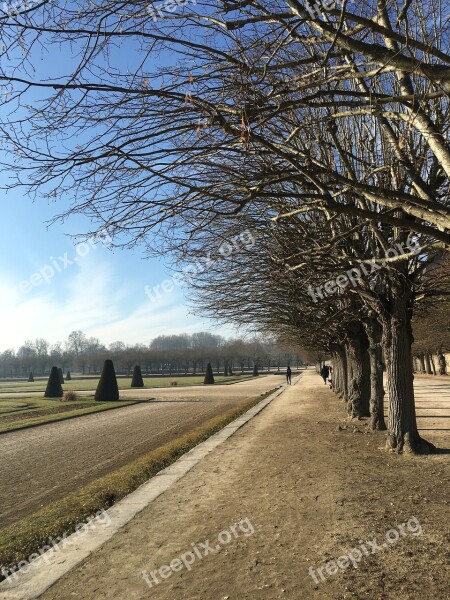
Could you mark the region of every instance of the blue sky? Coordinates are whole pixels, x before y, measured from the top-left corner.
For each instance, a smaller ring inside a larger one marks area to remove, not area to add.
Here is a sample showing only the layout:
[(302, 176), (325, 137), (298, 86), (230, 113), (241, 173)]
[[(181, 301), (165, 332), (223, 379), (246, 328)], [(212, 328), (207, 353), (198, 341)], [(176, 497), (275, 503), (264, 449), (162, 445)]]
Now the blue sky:
[[(0, 351), (10, 347), (17, 348), (25, 340), (43, 336), (51, 342), (64, 341), (72, 330), (81, 328), (87, 335), (97, 337), (106, 344), (119, 340), (129, 343), (148, 343), (153, 338), (162, 334), (208, 330), (231, 336), (234, 330), (189, 314), (183, 294), (183, 288), (176, 287), (152, 303), (145, 293), (145, 285), (150, 290), (172, 276), (167, 266), (157, 259), (144, 259), (141, 250), (110, 250), (99, 243), (77, 255), (76, 243), (68, 234), (83, 233), (89, 229), (89, 224), (80, 216), (47, 229), (46, 220), (63, 210), (66, 199), (62, 198), (50, 206), (42, 200), (34, 203), (19, 190), (6, 195), (1, 189), (1, 184), (8, 173), (0, 173), (0, 309), (1, 320)], [(192, 61), (190, 56), (182, 58), (179, 53), (164, 51), (144, 57), (138, 52), (142, 42), (136, 39), (122, 38), (110, 46), (109, 62), (120, 72), (153, 72), (158, 65), (175, 62), (188, 68)], [(26, 57), (33, 62), (33, 76), (35, 80), (59, 77), (61, 82), (75, 64), (77, 49), (76, 41), (70, 45), (46, 44), (41, 45), (33, 43)], [(23, 48), (27, 41), (21, 36), (22, 43), (11, 53), (2, 53), (2, 70), (6, 71), (23, 60)], [(27, 96), (27, 102), (35, 102), (47, 92), (31, 90)], [(186, 9), (202, 11), (214, 9), (192, 4)], [(97, 67), (103, 67), (103, 55), (96, 55)], [(192, 29), (192, 35), (202, 35), (199, 29)], [(149, 48), (145, 42), (141, 47), (146, 54)], [(176, 10), (181, 14), (184, 9), (181, 3)], [(154, 27), (153, 21), (149, 18), (149, 26)], [(179, 35), (189, 34), (189, 28)], [(210, 30), (205, 30), (203, 35), (208, 36)], [(69, 8), (77, 4), (68, 2)]]
[[(171, 292), (162, 294), (153, 304), (145, 293), (145, 285), (151, 289), (173, 276), (162, 260), (144, 258), (143, 249), (112, 251), (100, 243), (83, 250), (84, 255), (77, 256), (77, 242), (69, 235), (89, 231), (89, 222), (81, 216), (74, 217), (63, 224), (57, 223), (48, 228), (46, 222), (64, 209), (68, 199), (61, 198), (49, 205), (45, 200), (32, 201), (17, 189), (7, 194), (1, 189), (8, 177), (8, 172), (0, 173), (0, 306), (1, 324), (0, 351), (10, 348), (17, 348), (27, 339), (43, 337), (52, 343), (65, 340), (72, 330), (81, 329), (89, 336), (98, 337), (105, 345), (120, 339), (128, 344), (141, 343), (148, 344), (151, 339), (162, 334), (207, 330), (227, 336), (233, 335), (234, 330), (192, 315), (186, 305), (182, 287), (177, 287)], [(73, 62), (67, 48), (44, 45), (34, 45), (29, 55), (34, 65), (34, 80), (69, 72)], [(124, 72), (132, 70), (141, 60), (132, 41), (122, 41), (120, 47), (112, 50), (111, 61)], [(30, 90), (27, 102), (38, 101), (40, 91)], [(8, 57), (12, 64), (23, 57), (19, 50), (17, 56)], [(158, 61), (170, 59), (170, 54), (164, 54)]]
[(119, 340), (129, 343), (148, 343), (153, 338), (161, 334), (207, 330), (227, 336), (233, 334), (231, 329), (219, 327), (212, 322), (189, 314), (183, 294), (183, 287), (175, 287), (171, 293), (163, 293), (152, 303), (143, 289), (146, 284), (150, 289), (171, 278), (169, 267), (156, 258), (144, 259), (143, 250), (109, 250), (102, 242), (77, 247), (77, 242), (70, 235), (88, 230), (88, 222), (79, 217), (47, 227), (46, 221), (62, 209), (61, 202), (50, 205), (44, 200), (31, 201), (18, 191), (2, 195), (0, 205), (1, 232), (0, 243), (0, 304), (1, 326), (0, 351), (13, 347), (17, 349), (25, 339), (44, 338), (51, 342), (64, 341), (72, 330), (81, 329), (89, 336), (97, 337), (106, 344)]

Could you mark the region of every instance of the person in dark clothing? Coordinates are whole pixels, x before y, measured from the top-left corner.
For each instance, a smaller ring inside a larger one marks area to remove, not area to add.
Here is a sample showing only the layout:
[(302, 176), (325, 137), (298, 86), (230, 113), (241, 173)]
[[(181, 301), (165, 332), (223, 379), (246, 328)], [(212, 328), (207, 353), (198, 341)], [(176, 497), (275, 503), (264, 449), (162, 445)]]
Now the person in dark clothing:
[(327, 381), (329, 374), (330, 370), (328, 366), (327, 365), (323, 365), (322, 370), (321, 368), (320, 374), (322, 377), (326, 386), (327, 383)]
[(291, 371), (290, 366), (287, 367), (286, 376), (287, 384), (291, 384)]

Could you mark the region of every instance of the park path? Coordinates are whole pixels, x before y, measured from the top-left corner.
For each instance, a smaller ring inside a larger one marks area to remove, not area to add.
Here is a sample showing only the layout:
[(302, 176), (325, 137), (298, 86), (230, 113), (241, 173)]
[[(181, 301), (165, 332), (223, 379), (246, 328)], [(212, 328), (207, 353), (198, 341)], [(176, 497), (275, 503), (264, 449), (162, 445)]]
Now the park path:
[(206, 422), (215, 416), (244, 403), (249, 399), (284, 383), (284, 378), (278, 375), (270, 375), (230, 385), (200, 386), (139, 390), (137, 395), (143, 399), (152, 397), (150, 402), (84, 416), (73, 419), (0, 435), (0, 528), (7, 525), (78, 488)]
[[(448, 453), (450, 437), (445, 418), (439, 419), (436, 411), (450, 411), (450, 385), (444, 381), (433, 384), (439, 388), (426, 391), (426, 383), (416, 381), (427, 439), (448, 450), (427, 457), (401, 456), (384, 451), (385, 432), (369, 432), (366, 421), (348, 421), (342, 404), (315, 373), (310, 370), (232, 437), (209, 454), (182, 479), (153, 502), (103, 546), (41, 596), (42, 600), (152, 599), (157, 600), (315, 600), (409, 600), (422, 597), (432, 600), (449, 600), (444, 553), (449, 535), (446, 490), (449, 478)], [(150, 589), (141, 575), (145, 571), (151, 583), (152, 573), (195, 547), (202, 550), (188, 571), (164, 569)], [(363, 545), (368, 550), (356, 563), (329, 575), (323, 565)], [(243, 518), (241, 530), (226, 545), (224, 533)], [(400, 537), (389, 544), (387, 534), (405, 523)], [(208, 540), (213, 551), (206, 556), (203, 544)], [(376, 540), (377, 545), (369, 546), (368, 540)]]

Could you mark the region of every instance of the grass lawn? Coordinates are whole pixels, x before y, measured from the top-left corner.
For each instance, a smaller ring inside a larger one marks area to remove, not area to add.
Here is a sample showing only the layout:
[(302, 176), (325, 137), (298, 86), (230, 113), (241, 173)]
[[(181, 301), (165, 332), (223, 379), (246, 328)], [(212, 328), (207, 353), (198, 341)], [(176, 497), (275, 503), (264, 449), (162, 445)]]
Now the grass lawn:
[(123, 406), (134, 404), (139, 401), (134, 400), (107, 402), (95, 402), (92, 397), (80, 396), (73, 402), (64, 402), (57, 399), (51, 399), (31, 397), (27, 397), (15, 399), (7, 398), (0, 398), (0, 433), (14, 430), (20, 428), (29, 427), (37, 424), (51, 422), (73, 417), (106, 410), (113, 409)]
[[(145, 388), (154, 388), (171, 387), (171, 382), (176, 381), (178, 387), (198, 385), (203, 385), (204, 375), (199, 376), (175, 377), (153, 377), (143, 378)], [(45, 391), (48, 380), (38, 379), (34, 383), (24, 382), (0, 382), (0, 393), (6, 393), (21, 392), (26, 393), (30, 392)], [(63, 390), (88, 391), (95, 391), (99, 378), (94, 379), (72, 380), (68, 381), (63, 384)], [(253, 375), (230, 376), (214, 375), (216, 384), (230, 384), (251, 379)], [(119, 389), (130, 389), (131, 385), (131, 376), (128, 378), (117, 378)]]
[[(39, 380), (33, 383), (26, 382), (0, 383), (0, 392), (5, 394), (12, 393), (23, 393), (23, 396), (15, 397), (0, 397), (0, 434), (6, 432), (39, 424), (47, 423), (133, 404), (144, 400), (132, 399), (108, 402), (96, 402), (93, 397), (99, 379), (86, 379), (84, 380), (72, 380), (63, 384), (63, 390), (73, 390), (81, 393), (76, 400), (71, 402), (62, 401), (58, 398), (52, 399), (26, 395), (30, 392), (45, 392), (47, 381)], [(162, 377), (144, 378), (145, 389), (170, 387), (172, 381), (177, 381), (177, 387), (203, 385), (204, 375), (180, 378)], [(252, 375), (242, 376), (214, 376), (217, 384), (230, 384), (251, 379)], [(130, 389), (131, 378), (118, 378), (119, 389)]]

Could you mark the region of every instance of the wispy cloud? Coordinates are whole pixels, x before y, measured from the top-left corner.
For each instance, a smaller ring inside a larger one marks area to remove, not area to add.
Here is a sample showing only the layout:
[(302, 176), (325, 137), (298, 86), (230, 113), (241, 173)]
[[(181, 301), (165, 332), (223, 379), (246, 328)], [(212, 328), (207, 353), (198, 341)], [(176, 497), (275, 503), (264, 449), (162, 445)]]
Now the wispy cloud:
[(144, 295), (141, 286), (132, 286), (113, 262), (113, 258), (93, 254), (53, 280), (50, 285), (45, 284), (34, 288), (26, 294), (21, 293), (17, 282), (13, 281), (10, 272), (0, 273), (0, 313), (2, 320), (1, 350), (10, 347), (18, 348), (25, 340), (43, 337), (52, 343), (58, 340), (65, 340), (72, 330), (81, 329), (89, 336), (97, 336), (105, 345), (119, 339), (127, 343), (148, 343), (153, 337), (163, 334), (200, 331), (212, 326), (206, 321), (192, 317), (185, 306), (181, 291), (164, 298), (162, 302), (152, 305)]
[(0, 313), (2, 317), (2, 346), (17, 346), (26, 339), (40, 337), (53, 341), (66, 337), (74, 329), (87, 330), (120, 318), (120, 306), (126, 295), (125, 290), (116, 283), (112, 267), (104, 262), (88, 259), (74, 266), (71, 272), (48, 285), (35, 288), (26, 294), (21, 293), (16, 281), (12, 282), (10, 274), (4, 275), (0, 289)]

